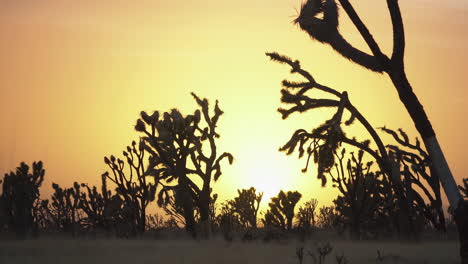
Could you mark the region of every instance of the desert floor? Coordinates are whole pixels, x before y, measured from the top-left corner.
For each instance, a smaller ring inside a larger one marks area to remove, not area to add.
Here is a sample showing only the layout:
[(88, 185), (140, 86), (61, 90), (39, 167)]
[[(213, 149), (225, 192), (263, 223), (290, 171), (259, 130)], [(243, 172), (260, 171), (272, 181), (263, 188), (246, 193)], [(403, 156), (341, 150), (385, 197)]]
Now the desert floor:
[[(304, 247), (305, 256), (303, 263), (314, 263), (311, 257), (307, 255), (307, 251), (316, 252), (320, 242), (311, 240), (304, 242), (295, 241), (267, 242), (256, 241), (247, 243), (237, 242), (229, 242), (219, 239), (207, 241), (178, 240), (75, 240), (59, 239), (20, 240), (0, 240), (0, 264), (42, 263), (79, 264), (92, 263), (133, 264), (156, 263), (204, 263), (240, 263), (244, 264), (275, 263), (299, 263), (296, 253), (297, 248)], [(454, 241), (435, 241), (420, 243), (409, 243), (370, 241), (362, 242), (340, 241), (330, 241), (333, 248), (332, 252), (327, 256), (324, 263), (338, 263), (335, 256), (344, 254), (350, 264), (381, 263), (459, 263), (458, 250), (458, 243)], [(387, 257), (384, 261), (377, 261), (377, 249)]]

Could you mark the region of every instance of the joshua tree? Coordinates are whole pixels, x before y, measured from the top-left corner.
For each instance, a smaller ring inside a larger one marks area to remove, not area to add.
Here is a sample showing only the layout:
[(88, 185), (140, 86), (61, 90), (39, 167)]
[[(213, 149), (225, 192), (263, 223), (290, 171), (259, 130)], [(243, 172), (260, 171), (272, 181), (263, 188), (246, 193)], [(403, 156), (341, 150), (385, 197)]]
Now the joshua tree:
[[(105, 213), (107, 203), (105, 197), (108, 191), (103, 188), (103, 192), (101, 193), (97, 190), (96, 186), (90, 187), (86, 184), (80, 184), (87, 192), (82, 191), (80, 195), (80, 209), (84, 212), (86, 216), (84, 221), (90, 228), (94, 230), (101, 229), (106, 229), (109, 225), (106, 220)], [(103, 181), (107, 178), (102, 177)]]
[(23, 238), (32, 232), (37, 231), (37, 227), (34, 222), (34, 216), (35, 206), (39, 205), (38, 201), (40, 196), (39, 189), (44, 179), (45, 171), (43, 168), (43, 164), (40, 160), (39, 162), (33, 162), (32, 172), (29, 171), (30, 167), (23, 162), (17, 167), (16, 172), (10, 172), (9, 174), (5, 174), (3, 181), (3, 187), (1, 199), (3, 204), (3, 208), (7, 219), (7, 224), (9, 228), (14, 230), (18, 236), (18, 237)]
[[(89, 185), (85, 183), (80, 184), (83, 189), (80, 193), (80, 201), (79, 206), (80, 210), (83, 214), (81, 225), (89, 230), (98, 231), (102, 230), (109, 233), (113, 231), (116, 232), (117, 236), (127, 236), (135, 234), (135, 230), (130, 230), (135, 227), (135, 222), (131, 222), (136, 219), (134, 214), (129, 217), (125, 214), (128, 207), (125, 202), (118, 193), (113, 194), (107, 187), (108, 174), (101, 175), (101, 185), (100, 192), (96, 186), (89, 187)], [(130, 223), (130, 229), (128, 227)]]
[[(163, 186), (158, 198), (161, 204), (168, 203), (172, 192), (174, 195), (176, 204), (182, 208), (187, 230), (195, 236), (195, 220), (194, 216), (195, 206), (199, 211), (203, 237), (210, 234), (210, 205), (212, 201), (211, 194), (211, 182), (218, 180), (222, 173), (221, 162), (226, 157), (231, 164), (234, 158), (230, 153), (224, 152), (219, 156), (215, 140), (220, 136), (216, 131), (218, 120), (223, 113), (216, 102), (214, 108), (214, 113), (210, 115), (208, 99), (201, 99), (193, 93), (192, 94), (201, 110), (196, 110), (193, 115), (184, 116), (176, 109), (165, 113), (160, 117), (157, 111), (150, 116), (145, 112), (141, 112), (141, 118), (137, 120), (136, 130), (146, 135), (142, 138), (144, 147), (150, 154), (148, 174), (157, 175), (166, 182)], [(201, 186), (196, 184), (197, 180), (201, 180)], [(178, 181), (175, 185), (171, 185), (174, 181)]]
[(269, 210), (265, 213), (265, 217), (263, 220), (264, 226), (271, 226), (285, 230), (292, 230), (292, 223), (294, 216), (294, 209), (296, 205), (302, 196), (299, 192), (295, 191), (288, 191), (287, 193), (280, 191), (277, 197), (272, 197), (269, 206)]
[(379, 179), (381, 172), (371, 172), (372, 161), (365, 163), (363, 162), (364, 151), (359, 150), (358, 155), (351, 153), (351, 157), (345, 164), (344, 160), (345, 152), (345, 147), (340, 154), (334, 153), (338, 161), (335, 164), (335, 171), (330, 173), (334, 186), (340, 191), (340, 195), (334, 200), (336, 210), (341, 216), (344, 225), (350, 228), (352, 237), (360, 240), (362, 227), (367, 225), (376, 218), (381, 210), (384, 203), (382, 195), (385, 184), (381, 184), (383, 179)]
[(238, 214), (236, 214), (234, 208), (230, 205), (229, 201), (226, 202), (221, 204), (220, 212), (216, 217), (216, 221), (223, 236), (226, 240), (230, 241), (233, 239), (233, 235), (236, 231), (240, 230), (243, 224), (239, 218)]
[(248, 189), (237, 190), (238, 194), (239, 195), (229, 202), (229, 204), (233, 209), (234, 211), (239, 217), (244, 226), (245, 227), (257, 228), (257, 216), (259, 208), (260, 203), (263, 196), (263, 193), (256, 194), (256, 188), (252, 187)]
[[(307, 171), (310, 159), (317, 163), (318, 177), (325, 187), (327, 178), (336, 163), (338, 149), (344, 144), (357, 148), (369, 154), (376, 162), (384, 177), (380, 182), (384, 185), (387, 195), (391, 195), (388, 200), (395, 201), (395, 206), (391, 207), (397, 209), (400, 219), (411, 219), (411, 210), (415, 204), (420, 207), (425, 207), (424, 200), (421, 195), (426, 195), (431, 202), (430, 210), (425, 210), (425, 215), (432, 221), (429, 213), (437, 212), (437, 219), (443, 218), (440, 200), (440, 187), (438, 181), (429, 176), (428, 167), (430, 163), (429, 155), (421, 149), (418, 139), (415, 144), (410, 143), (407, 135), (400, 130), (400, 134), (382, 127), (383, 131), (392, 135), (399, 145), (409, 150), (404, 150), (392, 145), (385, 146), (381, 138), (367, 120), (349, 100), (346, 92), (341, 93), (329, 87), (324, 86), (316, 82), (311, 74), (301, 68), (299, 61), (293, 61), (289, 58), (273, 53), (267, 53), (273, 60), (287, 64), (291, 67), (293, 73), (298, 73), (308, 80), (305, 82), (291, 82), (284, 79), (283, 84), (286, 88), (282, 90), (282, 102), (293, 106), (287, 109), (278, 109), (285, 119), (295, 112), (301, 113), (308, 110), (323, 107), (335, 107), (337, 110), (333, 117), (318, 127), (314, 129), (310, 133), (303, 129), (297, 130), (286, 144), (279, 149), (291, 155), (298, 146), (299, 158), (307, 154), (307, 162), (303, 172)], [(355, 138), (348, 138), (343, 130), (342, 125), (351, 126), (355, 121), (359, 122), (369, 134), (378, 150), (373, 150), (370, 144), (370, 140), (359, 141)], [(305, 92), (316, 89), (339, 98), (339, 100), (329, 99), (318, 99), (309, 97)], [(403, 225), (399, 225), (400, 235), (411, 235), (412, 231), (405, 230)], [(420, 193), (414, 191), (413, 185), (419, 187), (424, 192)], [(343, 122), (344, 115), (350, 113), (349, 119)], [(425, 180), (428, 184), (429, 189), (423, 184)]]
[(103, 158), (105, 162), (111, 170), (112, 175), (106, 172), (102, 175), (112, 181), (116, 186), (116, 194), (123, 202), (123, 206), (122, 216), (127, 223), (131, 225), (134, 233), (141, 233), (145, 231), (146, 219), (146, 208), (151, 201), (154, 201), (158, 179), (156, 178), (154, 183), (148, 181), (147, 176), (149, 176), (144, 165), (144, 153), (145, 155), (144, 145), (142, 141), (138, 145), (134, 140), (131, 145), (127, 147), (126, 151), (123, 151), (123, 155), (126, 159), (128, 166), (127, 174), (124, 167), (125, 162), (112, 156)]
[(390, 58), (381, 51), (377, 43), (348, 0), (339, 0), (339, 2), (371, 50), (372, 56), (352, 46), (340, 33), (338, 29), (338, 8), (335, 0), (308, 0), (303, 4), (299, 17), (294, 21), (314, 39), (327, 44), (344, 57), (370, 70), (381, 73), (387, 73), (394, 85), (401, 101), (404, 105), (423, 141), (430, 158), (431, 177), (439, 179), (451, 205), (455, 213), (455, 218), (459, 232), (462, 262), (468, 264), (468, 203), (464, 201), (458, 189), (438, 141), (434, 130), (420, 102), (414, 92), (407, 78), (404, 67), (405, 38), (403, 22), (399, 6), (398, 0), (386, 0), (391, 17), (393, 29), (393, 50)]
[(62, 231), (71, 232), (73, 236), (76, 236), (77, 229), (80, 225), (81, 220), (80, 209), (80, 186), (76, 181), (71, 188), (62, 189), (58, 184), (53, 183), (52, 185), (54, 192), (51, 198), (52, 203), (51, 201), (50, 205), (48, 200), (44, 200), (42, 203), (43, 208), (47, 211), (49, 217), (55, 224), (57, 230)]
[(337, 227), (340, 221), (340, 218), (337, 213), (334, 206), (323, 206), (319, 208), (318, 219), (318, 225), (322, 228), (328, 228)]
[(313, 228), (316, 227), (316, 211), (318, 203), (318, 200), (313, 198), (303, 204), (303, 205), (299, 207), (298, 212), (296, 217), (297, 219), (297, 223), (298, 227), (302, 229), (306, 233), (310, 231), (312, 227)]

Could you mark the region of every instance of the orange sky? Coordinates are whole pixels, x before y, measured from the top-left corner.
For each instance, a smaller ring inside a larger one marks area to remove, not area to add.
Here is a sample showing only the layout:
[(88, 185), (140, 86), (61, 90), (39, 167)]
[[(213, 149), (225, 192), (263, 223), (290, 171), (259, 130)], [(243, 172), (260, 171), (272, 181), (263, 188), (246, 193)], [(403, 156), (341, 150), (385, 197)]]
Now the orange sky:
[[(234, 197), (237, 188), (254, 186), (271, 196), (281, 190), (300, 190), (305, 198), (316, 197), (324, 204), (329, 204), (336, 194), (331, 188), (321, 189), (313, 168), (307, 176), (299, 172), (305, 161), (276, 152), (297, 127), (309, 129), (330, 117), (327, 111), (317, 111), (283, 121), (276, 110), (279, 105), (280, 80), (289, 76), (288, 68), (269, 61), (263, 52), (276, 51), (301, 60), (303, 65), (323, 84), (349, 92), (351, 100), (368, 118), (374, 126), (402, 127), (415, 137), (413, 126), (388, 78), (365, 70), (336, 55), (329, 47), (312, 41), (291, 22), (300, 6), (300, 0), (215, 1), (211, 0), (189, 1), (60, 0), (24, 1), (0, 1), (0, 125), (0, 174), (13, 169), (22, 161), (43, 160), (47, 171), (43, 192), (49, 195), (51, 181), (70, 186), (74, 180), (96, 184), (106, 168), (102, 156), (120, 153), (131, 140), (139, 138), (133, 126), (141, 110), (167, 110), (176, 107), (187, 113), (194, 110), (195, 104), (189, 92), (193, 91), (212, 100), (218, 99), (225, 114), (220, 121), (219, 149), (234, 154), (235, 164), (224, 169), (224, 174), (215, 186), (221, 201)], [(406, 69), (409, 79), (428, 113), (457, 181), (466, 175), (468, 168), (464, 155), (467, 144), (465, 137), (467, 108), (463, 105), (468, 96), (465, 86), (468, 38), (468, 5), (455, 0), (443, 1), (413, 0), (400, 2), (407, 33)], [(391, 27), (384, 0), (352, 1), (384, 51), (391, 50)], [(341, 30), (355, 45), (366, 47), (343, 13)]]

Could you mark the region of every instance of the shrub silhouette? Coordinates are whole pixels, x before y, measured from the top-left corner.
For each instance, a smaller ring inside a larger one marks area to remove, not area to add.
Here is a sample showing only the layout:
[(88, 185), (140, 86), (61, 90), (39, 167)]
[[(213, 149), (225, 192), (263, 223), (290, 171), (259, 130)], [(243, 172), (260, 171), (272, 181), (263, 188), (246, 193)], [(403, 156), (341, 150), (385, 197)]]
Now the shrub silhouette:
[(14, 231), (19, 238), (23, 238), (37, 231), (38, 227), (35, 223), (34, 213), (39, 205), (39, 198), (40, 194), (39, 189), (44, 179), (45, 172), (42, 161), (37, 162), (33, 162), (31, 173), (30, 168), (26, 163), (22, 162), (15, 172), (11, 172), (4, 175), (2, 189), (2, 194), (1, 198), (3, 206), (4, 214), (6, 216), (7, 228)]
[(294, 215), (294, 210), (296, 205), (302, 196), (299, 192), (295, 191), (288, 191), (287, 193), (280, 191), (277, 197), (272, 197), (269, 204), (269, 208), (266, 212), (263, 221), (263, 225), (278, 228), (282, 230), (292, 230), (292, 226)]

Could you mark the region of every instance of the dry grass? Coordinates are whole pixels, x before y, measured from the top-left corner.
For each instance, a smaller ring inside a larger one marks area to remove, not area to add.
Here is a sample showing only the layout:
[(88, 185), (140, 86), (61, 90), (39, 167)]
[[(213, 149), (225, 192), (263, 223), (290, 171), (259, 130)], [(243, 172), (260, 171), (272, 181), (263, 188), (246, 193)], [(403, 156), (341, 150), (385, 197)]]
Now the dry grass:
[[(0, 263), (4, 264), (41, 263), (79, 264), (90, 263), (134, 264), (157, 263), (204, 263), (239, 263), (243, 264), (278, 263), (298, 263), (295, 253), (298, 247), (316, 250), (316, 241), (309, 241), (304, 243), (296, 241), (263, 243), (258, 241), (248, 243), (234, 242), (230, 243), (222, 240), (200, 241), (178, 240), (64, 240), (41, 239), (24, 241), (0, 241)], [(327, 258), (326, 263), (336, 263), (335, 256), (344, 253), (350, 264), (381, 263), (459, 263), (458, 250), (458, 244), (454, 241), (430, 242), (415, 244), (404, 244), (396, 242), (365, 242), (333, 241), (333, 252)], [(376, 262), (377, 249), (385, 255), (393, 254), (399, 256), (398, 261), (382, 262)], [(313, 263), (306, 255), (303, 263)]]

